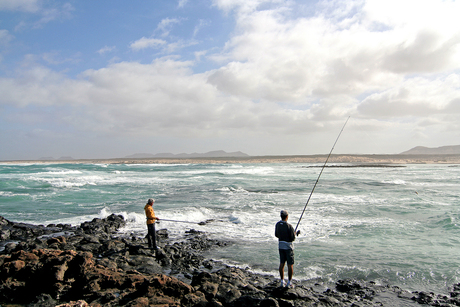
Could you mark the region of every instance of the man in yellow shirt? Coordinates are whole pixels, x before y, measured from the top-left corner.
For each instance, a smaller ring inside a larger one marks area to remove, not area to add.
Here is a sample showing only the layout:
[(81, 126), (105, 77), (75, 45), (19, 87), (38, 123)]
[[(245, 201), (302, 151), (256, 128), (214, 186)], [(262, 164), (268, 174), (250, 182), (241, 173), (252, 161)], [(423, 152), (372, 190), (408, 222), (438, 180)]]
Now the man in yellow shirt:
[(153, 199), (148, 199), (148, 201), (144, 208), (147, 219), (147, 227), (148, 231), (147, 235), (148, 245), (149, 248), (156, 251), (157, 249), (156, 241), (155, 228), (155, 221), (160, 219), (154, 215), (153, 204), (156, 201)]

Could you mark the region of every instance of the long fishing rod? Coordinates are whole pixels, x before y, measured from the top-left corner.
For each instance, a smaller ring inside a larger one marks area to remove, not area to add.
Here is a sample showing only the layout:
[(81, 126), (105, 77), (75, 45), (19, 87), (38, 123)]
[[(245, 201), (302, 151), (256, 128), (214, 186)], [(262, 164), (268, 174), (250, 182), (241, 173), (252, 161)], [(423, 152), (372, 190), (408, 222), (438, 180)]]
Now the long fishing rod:
[(176, 222), (185, 223), (189, 223), (193, 224), (204, 225), (211, 221), (210, 220), (199, 222), (184, 221), (178, 220), (166, 219), (161, 218), (161, 219), (157, 220), (161, 222), (162, 221)]
[(323, 166), (315, 183), (307, 201), (300, 217), (295, 229), (295, 233), (297, 233), (297, 229), (303, 216), (309, 202), (315, 189), (323, 171), (328, 161), (337, 142), (347, 123), (350, 117), (350, 115), (347, 119), (340, 132), (332, 147), (330, 152)]

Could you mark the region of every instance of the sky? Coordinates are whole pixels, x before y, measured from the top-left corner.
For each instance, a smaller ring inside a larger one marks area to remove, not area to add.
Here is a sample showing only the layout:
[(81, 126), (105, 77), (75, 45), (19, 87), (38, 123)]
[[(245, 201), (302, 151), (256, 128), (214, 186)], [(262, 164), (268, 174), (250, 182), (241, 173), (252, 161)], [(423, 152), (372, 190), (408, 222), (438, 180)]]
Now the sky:
[(203, 153), (214, 150), (241, 151), (250, 155), (305, 155), (329, 153), (345, 122), (349, 119), (334, 149), (336, 154), (397, 154), (417, 146), (436, 147), (460, 144), (460, 1), (444, 0), (324, 0), (132, 0), (65, 1), (59, 0), (0, 0), (0, 160), (17, 160), (69, 156), (77, 159), (116, 158), (139, 153)]

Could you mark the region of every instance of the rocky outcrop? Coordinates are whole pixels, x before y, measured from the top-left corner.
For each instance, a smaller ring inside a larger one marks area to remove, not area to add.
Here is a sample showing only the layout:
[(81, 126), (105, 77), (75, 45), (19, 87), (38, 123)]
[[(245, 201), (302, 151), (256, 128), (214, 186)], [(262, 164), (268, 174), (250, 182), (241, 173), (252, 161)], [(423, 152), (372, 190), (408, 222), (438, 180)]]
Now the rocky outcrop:
[(18, 251), (6, 256), (0, 256), (1, 274), (1, 282), (0, 301), (13, 303), (28, 304), (42, 300), (45, 293), (48, 297), (47, 301), (62, 301), (67, 302), (83, 300), (94, 305), (108, 306), (128, 305), (142, 298), (147, 298), (149, 304), (153, 305), (158, 304), (179, 305), (182, 299), (188, 294), (192, 292), (192, 287), (174, 278), (161, 274), (142, 274), (135, 270), (124, 271), (124, 269), (101, 265), (89, 252), (64, 251), (58, 250), (40, 249), (29, 252)]
[(4, 242), (10, 240), (19, 240), (21, 241), (34, 238), (45, 235), (50, 234), (62, 232), (70, 232), (75, 231), (76, 228), (69, 225), (60, 224), (58, 225), (51, 224), (46, 227), (42, 225), (34, 225), (23, 223), (17, 223), (11, 222), (0, 215), (0, 242)]
[(332, 285), (316, 281), (297, 281), (294, 288), (279, 287), (278, 280), (273, 276), (256, 274), (247, 269), (231, 267), (203, 257), (202, 252), (230, 243), (210, 239), (202, 232), (191, 230), (181, 240), (171, 241), (166, 230), (157, 231), (160, 249), (155, 253), (147, 248), (143, 238), (119, 236), (115, 231), (125, 223), (121, 216), (112, 215), (105, 219), (95, 219), (76, 227), (65, 225), (37, 226), (13, 223), (0, 217), (1, 234), (13, 241), (7, 244), (0, 255), (0, 305), (9, 304), (24, 306), (213, 306), (259, 306), (409, 306), (413, 305), (436, 306), (460, 306), (460, 284), (454, 286), (449, 295), (437, 295), (433, 293), (405, 291), (397, 287), (353, 280), (341, 280)]

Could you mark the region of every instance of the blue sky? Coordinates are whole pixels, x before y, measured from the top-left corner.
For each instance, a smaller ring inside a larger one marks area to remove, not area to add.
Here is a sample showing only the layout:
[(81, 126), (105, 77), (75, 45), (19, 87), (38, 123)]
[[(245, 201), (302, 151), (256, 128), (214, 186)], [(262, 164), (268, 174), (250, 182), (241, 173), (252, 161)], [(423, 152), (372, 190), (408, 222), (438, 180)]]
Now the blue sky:
[(28, 0), (0, 0), (0, 160), (69, 156), (76, 158), (115, 158), (137, 153), (230, 151), (242, 151), (251, 155), (290, 155), (328, 153), (346, 118), (351, 117), (335, 149), (335, 153), (398, 153), (419, 145), (430, 147), (460, 144), (460, 6), (459, 1), (386, 1), (370, 0), (348, 1), (237, 0), (78, 1)]

